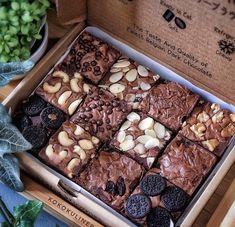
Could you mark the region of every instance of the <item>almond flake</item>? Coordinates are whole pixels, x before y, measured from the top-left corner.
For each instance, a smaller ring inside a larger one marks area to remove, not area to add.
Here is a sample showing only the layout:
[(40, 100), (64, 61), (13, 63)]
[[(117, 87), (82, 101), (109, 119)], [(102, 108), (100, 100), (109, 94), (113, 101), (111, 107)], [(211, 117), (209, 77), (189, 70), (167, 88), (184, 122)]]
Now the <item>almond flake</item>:
[(150, 89), (151, 87), (151, 85), (147, 83), (141, 82), (140, 84), (140, 88), (144, 91), (146, 91)]
[(148, 70), (144, 67), (145, 66), (139, 65), (137, 69), (138, 70), (138, 74), (143, 77), (147, 77), (149, 73), (148, 74)]
[(130, 62), (126, 60), (120, 62), (118, 62), (113, 65), (113, 67), (118, 68), (122, 68), (126, 67), (130, 65)]
[(135, 81), (137, 77), (137, 73), (138, 74), (136, 69), (131, 69), (131, 70), (127, 72), (125, 76), (128, 81), (131, 82)]

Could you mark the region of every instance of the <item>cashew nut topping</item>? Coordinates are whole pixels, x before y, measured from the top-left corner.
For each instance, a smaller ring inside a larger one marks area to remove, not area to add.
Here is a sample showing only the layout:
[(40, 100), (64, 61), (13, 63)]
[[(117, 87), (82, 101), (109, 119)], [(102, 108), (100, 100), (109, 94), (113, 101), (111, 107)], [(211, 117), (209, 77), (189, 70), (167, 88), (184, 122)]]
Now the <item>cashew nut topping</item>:
[(68, 98), (71, 96), (72, 92), (73, 91), (65, 91), (65, 92), (61, 94), (58, 100), (58, 104), (63, 105), (64, 105)]
[(80, 161), (78, 158), (74, 158), (68, 163), (67, 168), (70, 172), (71, 171), (77, 166), (79, 165)]
[(69, 105), (68, 110), (69, 115), (72, 115), (75, 111), (79, 105), (81, 103), (82, 99), (79, 99), (74, 101)]
[(98, 144), (100, 140), (96, 137), (94, 136), (93, 135), (91, 139), (94, 144)]
[(49, 159), (52, 159), (54, 152), (53, 145), (49, 144), (46, 149), (45, 152)]
[(83, 79), (83, 78), (80, 73), (76, 72), (75, 71), (74, 76), (75, 78), (79, 79)]
[(88, 84), (84, 83), (83, 88), (84, 92), (88, 93), (89, 92), (91, 88)]
[(63, 150), (59, 152), (59, 156), (61, 161), (67, 157), (68, 153), (66, 150)]
[(73, 91), (77, 93), (81, 91), (81, 89), (78, 85), (79, 78), (78, 80), (78, 78), (74, 78), (70, 80), (70, 86), (72, 90)]
[(84, 160), (86, 157), (86, 153), (85, 152), (80, 146), (76, 145), (75, 144), (73, 151), (74, 152), (78, 154), (79, 155), (81, 160)]
[(69, 77), (65, 72), (61, 71), (55, 71), (52, 75), (52, 77), (57, 77), (62, 79), (64, 83), (69, 82)]
[(75, 128), (74, 134), (78, 136), (84, 133), (85, 130), (81, 127), (78, 125), (76, 125), (76, 130)]
[(47, 92), (48, 93), (52, 94), (58, 92), (59, 91), (61, 87), (61, 83), (59, 82), (58, 81), (55, 85), (51, 85), (47, 82), (46, 82), (44, 83), (43, 84), (43, 90)]
[(86, 150), (89, 150), (94, 148), (94, 147), (91, 141), (86, 139), (83, 139), (78, 142), (81, 147), (82, 148)]
[(58, 135), (58, 140), (61, 145), (66, 147), (71, 145), (75, 142), (73, 140), (69, 138), (68, 133), (65, 131), (61, 131)]

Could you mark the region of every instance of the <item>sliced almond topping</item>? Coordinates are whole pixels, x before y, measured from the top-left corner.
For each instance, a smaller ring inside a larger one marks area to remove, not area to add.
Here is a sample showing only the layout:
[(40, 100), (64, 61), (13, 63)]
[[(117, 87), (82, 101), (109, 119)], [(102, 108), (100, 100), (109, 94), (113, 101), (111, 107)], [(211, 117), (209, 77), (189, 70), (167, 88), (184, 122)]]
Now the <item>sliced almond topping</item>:
[(68, 98), (71, 96), (72, 92), (73, 91), (65, 91), (65, 92), (61, 94), (58, 100), (58, 104), (63, 105), (64, 105)]
[(62, 79), (64, 83), (70, 82), (69, 81), (69, 77), (65, 72), (61, 71), (55, 71), (52, 75), (52, 77), (57, 77)]
[(144, 145), (146, 149), (150, 149), (155, 147), (159, 147), (160, 142), (159, 141), (157, 138), (152, 138), (150, 139), (149, 139), (145, 145)]
[(212, 117), (212, 121), (213, 123), (217, 123), (221, 121), (222, 120), (224, 116), (222, 111), (219, 112), (218, 112)]
[(53, 94), (59, 91), (61, 87), (61, 83), (59, 82), (58, 81), (55, 85), (51, 85), (47, 82), (46, 82), (44, 83), (43, 84), (43, 90), (50, 94)]
[(75, 142), (73, 140), (69, 138), (68, 133), (65, 131), (61, 131), (58, 135), (58, 140), (61, 145), (66, 147), (71, 145)]
[(209, 115), (204, 111), (202, 112), (199, 114), (198, 113), (197, 120), (202, 123), (207, 121), (208, 119), (209, 121)]
[(81, 103), (82, 99), (79, 99), (74, 101), (69, 105), (68, 110), (69, 115), (72, 115), (75, 111), (79, 105)]
[(54, 152), (53, 145), (49, 144), (46, 149), (45, 152), (45, 154), (49, 157), (47, 158), (52, 159)]
[(135, 121), (139, 121), (140, 119), (140, 118), (139, 114), (138, 114), (134, 112), (130, 112), (132, 113), (128, 114), (127, 119), (131, 122)]
[(126, 73), (127, 72), (131, 69), (128, 67), (124, 67), (123, 69), (122, 67), (122, 72)]
[(235, 113), (231, 114), (230, 113), (230, 118), (232, 122), (235, 122)]
[(117, 83), (113, 84), (109, 87), (110, 92), (116, 94), (121, 92), (125, 90), (125, 86), (121, 84)]
[(92, 139), (92, 143), (97, 144), (101, 141), (97, 138), (98, 137), (92, 136), (91, 141)]
[(151, 87), (151, 85), (147, 83), (141, 82), (140, 84), (140, 88), (144, 91), (146, 91), (150, 89)]
[(146, 158), (148, 168), (152, 168), (151, 167), (153, 164), (155, 160), (155, 157), (147, 157), (147, 160)]
[(118, 62), (113, 65), (113, 67), (117, 68), (121, 68), (128, 67), (130, 64), (130, 62), (126, 60), (120, 62)]
[(149, 129), (153, 128), (154, 122), (154, 120), (152, 118), (148, 117), (140, 121), (139, 125), (137, 126), (142, 130)]
[(126, 135), (125, 131), (119, 131), (118, 135), (117, 136), (117, 140), (120, 144), (121, 143), (125, 140)]
[(131, 82), (135, 81), (137, 77), (137, 73), (138, 74), (136, 69), (131, 69), (131, 70), (127, 72), (125, 76), (128, 81)]
[(141, 135), (143, 136), (139, 136), (137, 139), (138, 142), (144, 144), (146, 144), (151, 138), (152, 140), (152, 136), (146, 135)]
[(121, 71), (123, 69), (119, 68), (114, 68), (113, 66), (110, 70), (111, 73), (115, 73)]
[(128, 129), (131, 125), (131, 122), (128, 120), (124, 122), (120, 129), (120, 131)]
[(77, 166), (79, 165), (80, 161), (78, 158), (74, 158), (68, 163), (67, 168), (70, 172), (71, 171)]
[(133, 94), (128, 94), (125, 96), (125, 100), (128, 102), (134, 102), (136, 98), (137, 97)]
[(154, 124), (154, 129), (156, 133), (156, 136), (160, 139), (164, 138), (165, 136), (166, 131), (165, 126), (164, 126), (161, 124), (157, 122)]
[(154, 130), (152, 129), (146, 129), (145, 131), (145, 135), (148, 135), (154, 138), (156, 137), (156, 134)]
[(219, 141), (216, 139), (209, 139), (211, 140), (207, 140), (202, 142), (203, 146), (207, 148), (211, 151), (215, 151), (213, 150), (219, 145)]
[(139, 154), (143, 154), (147, 151), (146, 150), (143, 144), (140, 143), (136, 145), (134, 149), (135, 152)]
[(86, 157), (86, 153), (80, 146), (76, 145), (75, 144), (73, 151), (73, 152), (78, 154), (79, 155), (81, 160), (84, 160)]
[(76, 125), (76, 128), (74, 132), (75, 135), (78, 136), (84, 133), (85, 131), (83, 128), (78, 125)]
[(149, 73), (148, 72), (148, 71), (144, 66), (140, 65), (137, 67), (138, 73), (139, 75), (143, 77), (147, 77)]
[(111, 83), (115, 83), (122, 79), (123, 75), (123, 72), (117, 72), (113, 74), (112, 74), (109, 79), (109, 80)]
[(86, 139), (83, 139), (78, 142), (81, 148), (87, 150), (93, 149), (94, 147), (92, 142), (91, 141)]
[(135, 144), (133, 140), (124, 140), (119, 146), (122, 151), (127, 151), (133, 148), (134, 148)]

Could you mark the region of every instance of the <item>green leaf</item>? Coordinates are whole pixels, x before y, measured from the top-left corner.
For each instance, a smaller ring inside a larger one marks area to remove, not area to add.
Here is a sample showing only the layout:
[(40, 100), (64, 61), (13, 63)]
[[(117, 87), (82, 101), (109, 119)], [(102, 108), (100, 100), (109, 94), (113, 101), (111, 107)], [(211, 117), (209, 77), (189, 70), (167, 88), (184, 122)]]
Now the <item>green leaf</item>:
[(1, 227), (13, 227), (11, 225), (4, 221), (4, 222), (1, 223)]
[(26, 141), (22, 135), (16, 127), (8, 123), (2, 122), (0, 122), (0, 157), (1, 157), (6, 153), (10, 153), (23, 151), (28, 150), (32, 148), (32, 145), (27, 141)]
[(12, 9), (17, 10), (19, 10), (20, 6), (18, 2), (12, 2), (11, 5)]
[(11, 123), (12, 121), (12, 120), (6, 109), (4, 105), (0, 104), (0, 114), (1, 118), (0, 121), (6, 123)]
[(19, 164), (17, 158), (13, 156), (15, 155), (10, 154), (6, 154), (2, 157), (0, 157), (0, 179), (3, 183), (7, 185), (14, 190), (18, 191), (20, 192), (24, 190), (24, 188), (23, 184), (20, 179), (19, 174)]

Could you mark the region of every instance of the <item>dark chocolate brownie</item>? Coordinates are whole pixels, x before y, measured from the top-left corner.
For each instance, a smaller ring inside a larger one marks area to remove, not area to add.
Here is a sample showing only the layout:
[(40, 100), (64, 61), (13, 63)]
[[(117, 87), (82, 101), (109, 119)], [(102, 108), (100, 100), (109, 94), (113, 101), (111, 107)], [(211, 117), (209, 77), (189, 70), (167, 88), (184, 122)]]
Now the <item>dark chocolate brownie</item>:
[(127, 120), (124, 122), (119, 130), (115, 135), (111, 142), (111, 146), (115, 147), (115, 148), (120, 150), (134, 159), (141, 164), (143, 164), (145, 168), (150, 168), (159, 154), (161, 149), (162, 149), (171, 136), (171, 132), (164, 126), (158, 122), (154, 121), (153, 118), (147, 116), (147, 115), (140, 113), (132, 112), (127, 116)]
[(188, 118), (181, 129), (180, 134), (186, 137), (192, 141), (196, 142), (218, 156), (221, 156), (228, 145), (232, 137), (235, 133), (235, 114), (233, 114), (227, 110), (222, 110), (218, 104), (205, 102), (197, 106), (192, 113), (190, 118)]
[(192, 195), (199, 185), (207, 175), (211, 169), (212, 169), (216, 162), (216, 156), (211, 153), (202, 147), (195, 144), (179, 135), (177, 135), (171, 142), (167, 147), (162, 156), (158, 159), (158, 164), (160, 168), (160, 174), (174, 184), (182, 189), (190, 195)]
[(77, 177), (78, 173), (82, 171), (91, 158), (95, 158), (96, 152), (100, 145), (100, 141), (96, 136), (92, 136), (81, 127), (69, 121), (65, 121), (62, 125), (60, 129), (51, 137), (48, 144), (45, 148), (40, 151), (39, 155), (41, 159), (49, 165), (53, 167), (61, 172), (65, 175), (71, 178)]
[(109, 150), (109, 152), (105, 151), (101, 151), (98, 157), (94, 159), (89, 163), (84, 171), (78, 176), (77, 181), (81, 186), (85, 188), (97, 197), (117, 210), (120, 211), (123, 209), (123, 204), (138, 183), (143, 173), (143, 168), (137, 163), (133, 160), (122, 154)]
[(199, 96), (193, 93), (185, 87), (177, 83), (173, 82), (167, 82), (169, 83), (164, 83), (152, 88), (148, 95), (144, 98), (139, 107), (139, 109), (160, 122), (172, 130), (177, 131), (181, 126), (183, 122), (189, 115), (193, 109), (197, 102), (199, 98)]
[(93, 135), (95, 135), (103, 141), (110, 140), (130, 111), (130, 106), (126, 103), (116, 98), (110, 93), (102, 89), (93, 89), (88, 95), (83, 104), (79, 108), (76, 113), (72, 116), (71, 121), (77, 123), (81, 125), (88, 131)]
[(137, 109), (139, 104), (142, 100), (147, 94), (147, 93), (156, 82), (159, 78), (159, 75), (154, 75), (150, 70), (134, 61), (126, 57), (122, 56), (111, 68), (109, 72), (105, 78), (101, 83), (100, 87), (108, 90), (114, 95), (120, 99), (125, 101), (132, 105), (133, 109)]

